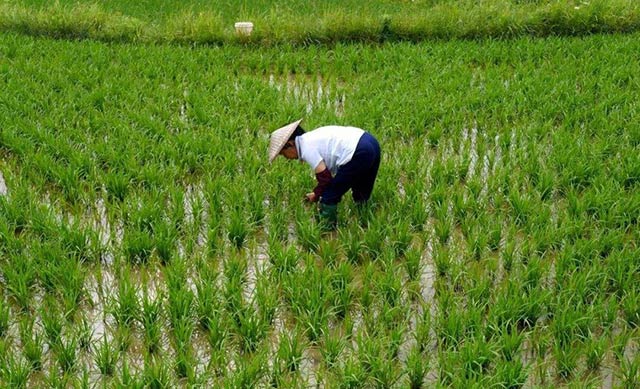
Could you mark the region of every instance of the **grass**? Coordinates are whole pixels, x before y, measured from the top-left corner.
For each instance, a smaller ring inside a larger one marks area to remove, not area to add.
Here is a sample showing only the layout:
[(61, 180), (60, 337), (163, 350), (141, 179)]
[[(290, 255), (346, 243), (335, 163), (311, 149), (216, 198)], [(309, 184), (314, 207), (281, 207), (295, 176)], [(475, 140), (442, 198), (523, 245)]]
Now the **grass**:
[[(411, 41), (453, 39), (501, 38), (528, 35), (540, 36), (561, 35), (579, 35), (607, 32), (612, 33), (637, 31), (640, 17), (637, 4), (629, 0), (580, 2), (495, 0), (478, 3), (466, 0), (443, 2), (428, 0), (406, 4), (382, 0), (364, 8), (359, 2), (330, 2), (317, 5), (303, 2), (299, 4), (272, 2), (234, 2), (211, 9), (210, 5), (198, 0), (182, 3), (169, 3), (138, 5), (123, 1), (105, 3), (64, 1), (49, 5), (39, 0), (30, 0), (16, 4), (2, 3), (0, 10), (0, 27), (1, 31), (62, 38), (114, 41), (195, 43), (200, 44), (256, 43), (269, 45), (283, 43), (301, 44), (355, 42)], [(249, 37), (235, 34), (232, 24), (240, 19), (249, 19), (255, 23), (255, 32)], [(99, 109), (105, 106), (104, 94), (96, 93), (90, 103)], [(278, 16), (284, 13), (296, 15), (294, 19), (283, 19)], [(434, 145), (439, 136), (433, 135), (430, 140)]]

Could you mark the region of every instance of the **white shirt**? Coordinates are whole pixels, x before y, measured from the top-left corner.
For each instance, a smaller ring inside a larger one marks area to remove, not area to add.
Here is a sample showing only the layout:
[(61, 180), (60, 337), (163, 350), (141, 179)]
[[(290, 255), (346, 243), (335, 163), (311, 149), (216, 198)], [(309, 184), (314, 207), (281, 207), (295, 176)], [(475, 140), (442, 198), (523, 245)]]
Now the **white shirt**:
[(358, 143), (364, 132), (361, 128), (332, 125), (318, 128), (295, 138), (299, 158), (309, 164), (313, 170), (323, 161), (331, 173), (335, 175), (339, 167), (344, 165), (350, 161), (354, 153)]

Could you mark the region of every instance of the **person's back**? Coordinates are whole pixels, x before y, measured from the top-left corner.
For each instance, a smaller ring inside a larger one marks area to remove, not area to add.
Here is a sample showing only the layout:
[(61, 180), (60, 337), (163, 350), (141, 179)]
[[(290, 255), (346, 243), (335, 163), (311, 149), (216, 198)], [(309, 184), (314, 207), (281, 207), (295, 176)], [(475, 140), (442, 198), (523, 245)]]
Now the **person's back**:
[(350, 161), (361, 137), (365, 131), (356, 127), (351, 127), (331, 125), (321, 127), (297, 137), (296, 142), (301, 159), (305, 160), (314, 170), (322, 160), (333, 175), (337, 173), (338, 167), (344, 165)]

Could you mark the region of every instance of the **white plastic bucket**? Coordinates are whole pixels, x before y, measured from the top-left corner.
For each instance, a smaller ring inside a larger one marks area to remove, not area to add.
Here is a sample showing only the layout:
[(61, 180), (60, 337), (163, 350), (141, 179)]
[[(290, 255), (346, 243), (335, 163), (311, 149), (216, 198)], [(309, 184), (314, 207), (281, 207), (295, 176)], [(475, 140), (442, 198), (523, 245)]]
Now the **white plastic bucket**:
[(235, 24), (235, 28), (237, 33), (243, 35), (250, 35), (253, 29), (253, 23), (251, 22), (236, 22)]

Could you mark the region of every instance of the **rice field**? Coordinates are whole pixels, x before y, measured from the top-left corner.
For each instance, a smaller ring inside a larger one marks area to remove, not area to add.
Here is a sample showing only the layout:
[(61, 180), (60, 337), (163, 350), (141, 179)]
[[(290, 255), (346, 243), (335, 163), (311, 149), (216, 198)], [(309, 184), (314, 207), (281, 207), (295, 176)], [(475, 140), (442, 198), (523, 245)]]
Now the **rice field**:
[[(553, 387), (635, 387), (640, 380), (640, 229), (640, 112), (640, 38), (639, 34), (442, 41), (260, 46), (196, 46), (61, 40), (4, 32), (0, 42), (0, 387)], [(269, 132), (301, 116), (306, 130), (332, 123), (362, 127), (378, 137), (384, 154), (370, 208), (357, 209), (348, 195), (340, 205), (338, 231), (323, 234), (303, 197), (315, 184), (308, 166), (277, 159), (266, 164)]]

